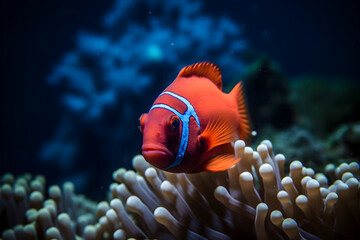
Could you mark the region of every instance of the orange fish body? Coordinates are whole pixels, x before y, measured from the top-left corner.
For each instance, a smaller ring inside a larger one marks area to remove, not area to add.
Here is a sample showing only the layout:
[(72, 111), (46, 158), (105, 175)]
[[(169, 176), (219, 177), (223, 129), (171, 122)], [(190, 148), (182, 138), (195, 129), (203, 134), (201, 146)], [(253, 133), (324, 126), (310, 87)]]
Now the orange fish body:
[(191, 173), (205, 171), (222, 171), (228, 169), (241, 159), (235, 158), (232, 142), (238, 139), (247, 140), (251, 134), (250, 123), (241, 82), (237, 84), (229, 94), (222, 92), (221, 70), (213, 63), (203, 62), (188, 66), (182, 69), (176, 79), (158, 97), (147, 114), (143, 114), (140, 118), (140, 129), (143, 133), (143, 139), (142, 154), (148, 162), (156, 167), (167, 171)]

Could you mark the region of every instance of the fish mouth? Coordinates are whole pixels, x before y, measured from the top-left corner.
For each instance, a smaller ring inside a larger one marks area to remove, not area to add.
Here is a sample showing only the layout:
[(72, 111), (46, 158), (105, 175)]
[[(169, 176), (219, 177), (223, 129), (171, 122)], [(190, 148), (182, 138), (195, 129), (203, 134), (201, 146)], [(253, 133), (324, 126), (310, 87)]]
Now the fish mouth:
[(148, 153), (163, 155), (170, 157), (170, 158), (173, 157), (172, 151), (171, 153), (166, 147), (160, 145), (154, 144), (144, 144), (142, 147), (143, 156), (145, 152), (145, 154), (150, 154)]
[(154, 144), (144, 144), (142, 147), (142, 154), (146, 160), (147, 161), (152, 165), (158, 168), (164, 168), (170, 165), (173, 160), (173, 154), (165, 147), (160, 145)]

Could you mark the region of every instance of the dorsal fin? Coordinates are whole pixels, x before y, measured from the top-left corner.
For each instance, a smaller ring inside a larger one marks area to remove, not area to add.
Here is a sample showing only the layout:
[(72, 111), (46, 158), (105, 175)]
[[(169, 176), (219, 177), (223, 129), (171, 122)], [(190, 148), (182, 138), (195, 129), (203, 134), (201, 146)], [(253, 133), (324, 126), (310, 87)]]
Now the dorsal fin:
[(185, 67), (179, 72), (178, 77), (187, 77), (194, 76), (205, 77), (209, 79), (221, 90), (222, 90), (222, 80), (221, 71), (219, 67), (212, 63), (208, 62), (200, 62)]

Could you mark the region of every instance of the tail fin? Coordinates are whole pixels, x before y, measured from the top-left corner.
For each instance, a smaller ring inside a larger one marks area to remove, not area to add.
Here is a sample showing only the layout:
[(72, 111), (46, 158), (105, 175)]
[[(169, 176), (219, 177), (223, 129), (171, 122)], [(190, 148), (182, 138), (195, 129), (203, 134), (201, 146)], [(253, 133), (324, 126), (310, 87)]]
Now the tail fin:
[(238, 107), (238, 111), (240, 116), (240, 123), (241, 129), (239, 134), (240, 138), (246, 142), (250, 141), (251, 135), (251, 130), (252, 132), (250, 117), (248, 112), (246, 100), (242, 82), (239, 82), (232, 90), (230, 93), (234, 97)]

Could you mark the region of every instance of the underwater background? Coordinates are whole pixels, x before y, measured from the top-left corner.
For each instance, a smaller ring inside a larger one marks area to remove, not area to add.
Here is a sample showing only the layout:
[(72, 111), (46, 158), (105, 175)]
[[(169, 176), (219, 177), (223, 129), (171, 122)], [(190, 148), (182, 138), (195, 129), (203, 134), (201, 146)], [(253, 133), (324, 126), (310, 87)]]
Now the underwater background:
[(360, 98), (359, 93), (360, 67), (360, 9), (357, 1), (229, 1), (145, 0), (83, 1), (18, 1), (2, 0), (1, 5), (1, 150), (0, 175), (8, 172), (19, 174), (27, 172), (44, 175), (49, 185), (71, 180), (78, 191), (95, 200), (103, 199), (107, 192), (113, 171), (121, 167), (130, 169), (132, 156), (141, 153), (142, 136), (137, 127), (137, 119), (143, 113), (148, 111), (155, 98), (176, 76), (179, 70), (186, 65), (201, 61), (212, 61), (220, 67), (223, 74), (224, 88), (229, 90), (240, 80), (244, 81), (253, 126), (259, 135), (252, 140), (254, 145), (265, 138), (271, 140), (278, 152), (283, 152), (289, 160), (299, 159), (305, 164), (320, 171), (327, 163), (349, 162), (360, 158)]

